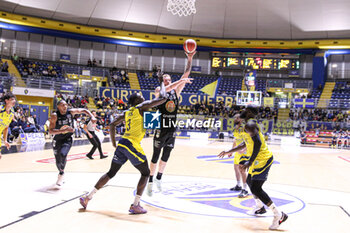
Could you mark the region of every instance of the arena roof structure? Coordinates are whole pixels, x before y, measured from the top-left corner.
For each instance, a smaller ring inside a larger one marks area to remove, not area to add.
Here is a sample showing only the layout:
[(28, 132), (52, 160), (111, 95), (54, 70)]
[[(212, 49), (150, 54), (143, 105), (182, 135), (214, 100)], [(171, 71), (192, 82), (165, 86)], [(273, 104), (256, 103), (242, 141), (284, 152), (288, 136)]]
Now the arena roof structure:
[(140, 32), (214, 38), (229, 39), (273, 39), (284, 40), (350, 38), (350, 1), (346, 0), (251, 0), (196, 0), (196, 14), (185, 17), (173, 16), (167, 9), (167, 0), (42, 0), (0, 0), (0, 10), (12, 13), (93, 26)]

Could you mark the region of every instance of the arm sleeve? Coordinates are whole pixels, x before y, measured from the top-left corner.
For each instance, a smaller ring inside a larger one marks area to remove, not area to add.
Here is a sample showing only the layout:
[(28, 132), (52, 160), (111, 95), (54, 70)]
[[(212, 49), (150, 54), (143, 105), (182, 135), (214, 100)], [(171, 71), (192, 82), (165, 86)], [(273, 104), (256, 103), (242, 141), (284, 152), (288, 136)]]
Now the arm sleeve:
[(256, 135), (252, 137), (252, 139), (254, 143), (253, 152), (249, 161), (249, 165), (252, 165), (258, 154), (260, 150), (262, 143), (260, 139), (259, 134), (256, 134)]

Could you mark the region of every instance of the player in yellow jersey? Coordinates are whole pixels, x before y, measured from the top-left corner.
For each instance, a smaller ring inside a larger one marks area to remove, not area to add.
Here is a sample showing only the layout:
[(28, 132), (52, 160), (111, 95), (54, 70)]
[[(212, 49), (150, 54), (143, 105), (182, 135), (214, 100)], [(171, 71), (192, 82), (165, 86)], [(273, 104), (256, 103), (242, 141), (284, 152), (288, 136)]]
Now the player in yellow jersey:
[(269, 170), (273, 162), (273, 156), (266, 143), (263, 135), (259, 127), (257, 122), (254, 118), (257, 114), (257, 110), (252, 107), (248, 107), (245, 111), (241, 113), (240, 118), (244, 120), (246, 124), (244, 128), (245, 131), (244, 136), (244, 141), (243, 143), (228, 151), (223, 151), (217, 156), (223, 157), (237, 151), (247, 148), (247, 154), (250, 155), (250, 159), (243, 165), (239, 165), (244, 169), (249, 169), (248, 173), (247, 182), (255, 199), (261, 200), (256, 202), (257, 205), (254, 214), (260, 214), (266, 212), (265, 208), (260, 202), (260, 201), (269, 207), (274, 214), (274, 218), (272, 224), (269, 229), (274, 230), (278, 228), (282, 222), (286, 221), (288, 217), (287, 215), (279, 210), (268, 195), (262, 188), (263, 185), (267, 178)]
[[(246, 152), (246, 149), (242, 149), (244, 150), (239, 151), (234, 154), (234, 168), (237, 182), (236, 186), (230, 189), (232, 191), (241, 191), (241, 192), (238, 196), (239, 198), (243, 198), (248, 196), (248, 189), (246, 181), (247, 177), (247, 173), (245, 169), (243, 169), (238, 165), (243, 164), (247, 161), (249, 161), (249, 157)], [(234, 119), (234, 130), (233, 135), (234, 137), (233, 148), (243, 143), (243, 138), (244, 128), (243, 121), (240, 117), (240, 114), (236, 114), (233, 119)], [(228, 156), (230, 157), (233, 155), (231, 154)]]
[[(16, 103), (16, 99), (14, 95), (12, 93), (8, 92), (3, 96), (3, 100), (5, 104), (5, 105), (0, 108), (0, 133), (4, 134), (3, 135), (4, 144), (8, 150), (10, 147), (10, 145), (7, 140), (9, 124), (12, 122), (14, 116), (14, 112), (12, 108), (13, 108)], [(2, 156), (1, 153), (1, 149), (0, 151), (0, 160)], [(0, 149), (1, 147), (1, 137), (0, 139)]]
[[(140, 206), (140, 199), (147, 183), (150, 172), (146, 156), (140, 144), (144, 136), (146, 131), (143, 127), (143, 113), (151, 108), (155, 107), (162, 104), (166, 101), (166, 89), (161, 79), (161, 87), (159, 97), (149, 101), (144, 101), (144, 98), (139, 93), (135, 93), (130, 96), (128, 102), (128, 104), (132, 107), (116, 118), (110, 125), (110, 135), (113, 146), (116, 147), (115, 154), (111, 164), (110, 170), (106, 174), (102, 176), (96, 184), (94, 189), (87, 195), (80, 198), (80, 203), (85, 209), (88, 203), (96, 192), (106, 184), (109, 180), (115, 176), (124, 163), (128, 160), (132, 163), (134, 167), (140, 171), (141, 176), (137, 186), (136, 195), (134, 201), (129, 210), (130, 213), (135, 214), (143, 214), (148, 212), (144, 208)], [(119, 141), (118, 146), (116, 146), (115, 133), (115, 127), (123, 122), (124, 120), (125, 122), (126, 131), (123, 136)], [(183, 79), (184, 82), (190, 83), (190, 79)]]

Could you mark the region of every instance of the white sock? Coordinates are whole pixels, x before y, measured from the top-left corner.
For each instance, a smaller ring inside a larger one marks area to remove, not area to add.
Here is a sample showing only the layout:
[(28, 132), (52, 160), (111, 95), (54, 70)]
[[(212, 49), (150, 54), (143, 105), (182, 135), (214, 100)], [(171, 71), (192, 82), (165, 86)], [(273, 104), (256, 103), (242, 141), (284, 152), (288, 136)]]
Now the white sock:
[(243, 189), (247, 191), (248, 189), (247, 183), (243, 183)]
[(91, 199), (92, 199), (93, 195), (98, 191), (95, 187), (88, 195), (88, 198)]
[(136, 206), (139, 204), (141, 196), (140, 195), (136, 195), (134, 201), (133, 205)]
[(263, 204), (261, 200), (255, 197), (254, 196), (254, 200), (256, 204), (256, 207), (260, 209), (261, 208), (263, 207)]
[(242, 186), (242, 182), (239, 180), (238, 182), (237, 180), (237, 185), (241, 187)]
[(281, 216), (282, 214), (280, 210), (278, 210), (278, 209), (274, 203), (272, 203), (269, 207), (273, 212), (275, 216)]

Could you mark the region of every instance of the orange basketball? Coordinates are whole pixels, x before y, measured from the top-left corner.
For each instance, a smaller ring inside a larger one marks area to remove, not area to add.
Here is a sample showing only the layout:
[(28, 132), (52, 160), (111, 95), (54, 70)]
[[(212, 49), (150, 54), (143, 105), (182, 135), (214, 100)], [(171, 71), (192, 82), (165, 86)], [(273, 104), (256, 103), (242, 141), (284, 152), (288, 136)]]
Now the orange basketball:
[(185, 52), (190, 53), (192, 53), (196, 51), (197, 45), (195, 41), (196, 40), (191, 39), (187, 39), (184, 44), (183, 46), (185, 51)]

